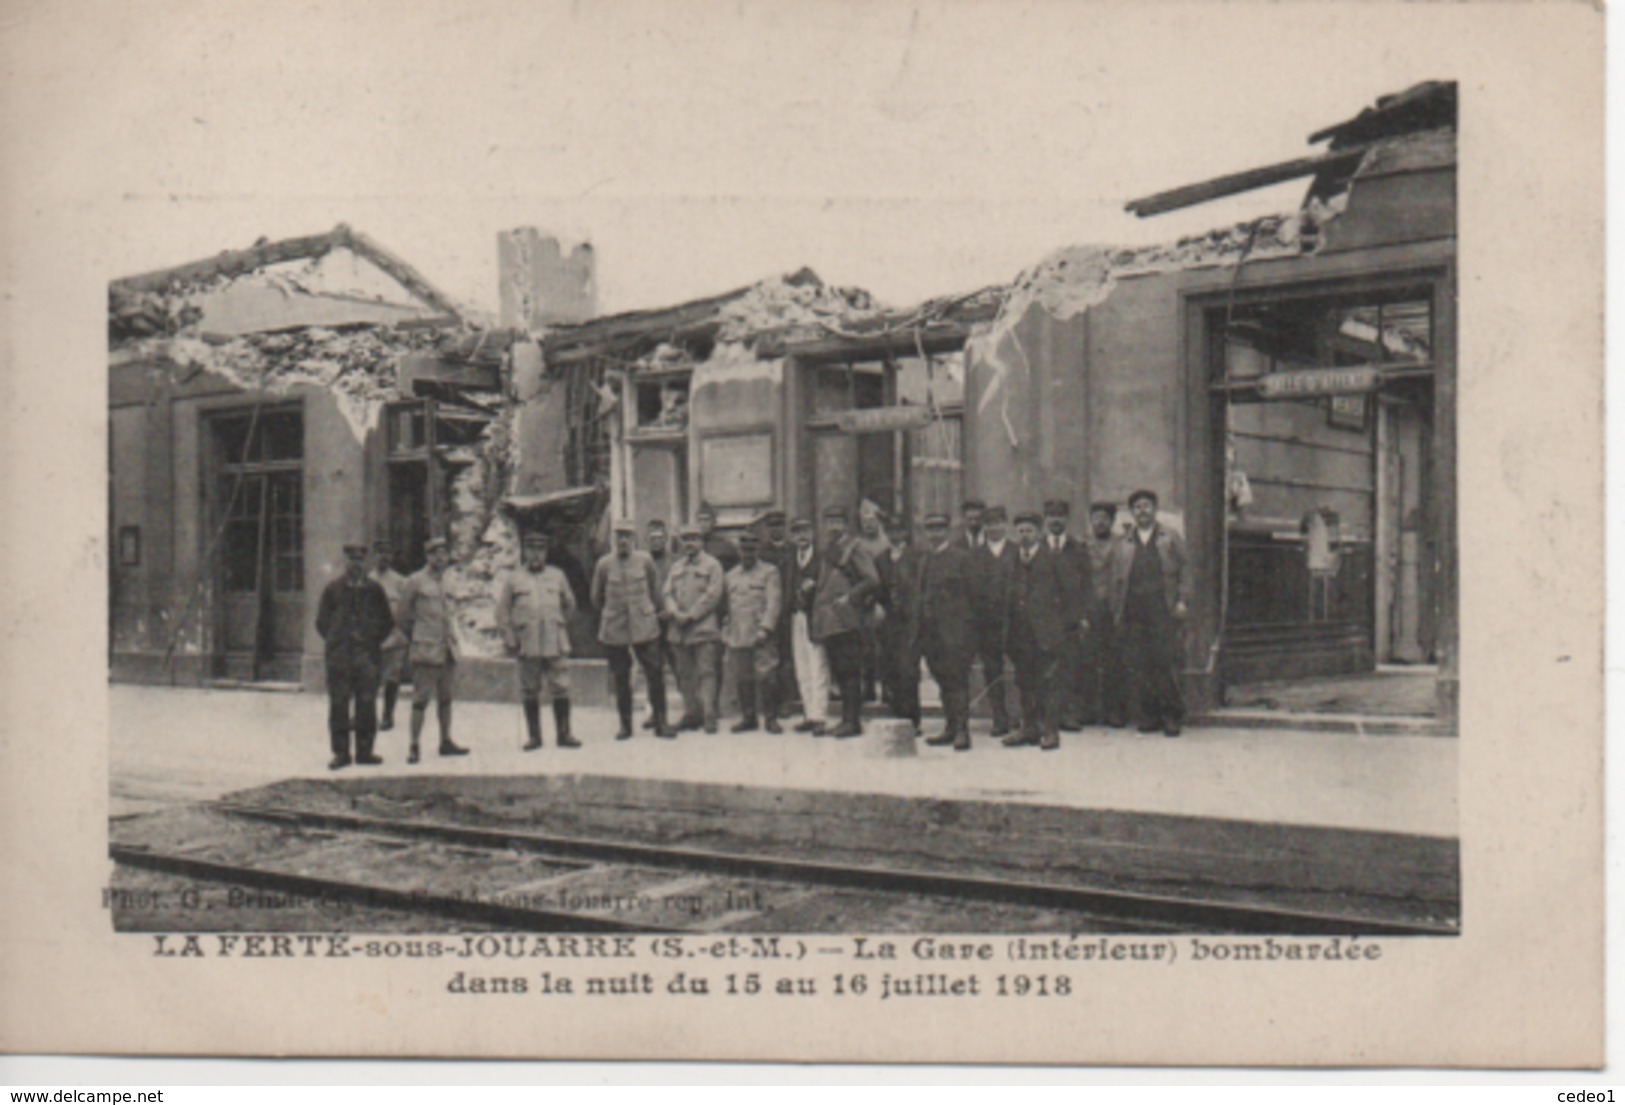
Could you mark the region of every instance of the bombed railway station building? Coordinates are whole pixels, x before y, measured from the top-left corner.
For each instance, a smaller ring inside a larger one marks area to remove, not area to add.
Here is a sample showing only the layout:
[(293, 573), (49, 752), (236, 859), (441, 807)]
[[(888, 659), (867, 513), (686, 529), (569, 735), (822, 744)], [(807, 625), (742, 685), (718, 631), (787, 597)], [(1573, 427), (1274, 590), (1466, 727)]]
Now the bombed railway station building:
[(345, 541), (389, 539), (400, 571), (419, 568), (430, 535), (450, 537), (468, 696), (512, 694), (492, 616), (494, 579), (518, 561), (521, 534), (542, 528), (578, 596), (577, 663), (597, 664), (586, 582), (615, 517), (680, 524), (708, 505), (723, 532), (753, 527), (770, 508), (805, 516), (865, 501), (912, 521), (975, 498), (1016, 511), (1064, 500), (1080, 535), (1093, 503), (1125, 504), (1136, 488), (1156, 489), (1162, 522), (1185, 535), (1196, 581), (1182, 668), (1194, 712), (1282, 705), (1362, 713), (1375, 673), (1416, 672), (1377, 706), (1452, 724), (1456, 699), (1455, 462), (1455, 85), (1419, 85), (1311, 136), (1308, 156), (1133, 201), (1142, 217), (1297, 178), (1308, 182), (1297, 209), (1154, 248), (1064, 247), (1007, 283), (895, 309), (805, 270), (668, 308), (598, 315), (593, 254), (524, 229), (498, 236), (502, 318), (471, 318), (402, 261), (347, 227), (114, 282), (110, 290), (111, 659), (114, 679), (183, 684), (279, 682), (321, 686), (321, 644), (313, 627), (315, 596), (340, 571)]

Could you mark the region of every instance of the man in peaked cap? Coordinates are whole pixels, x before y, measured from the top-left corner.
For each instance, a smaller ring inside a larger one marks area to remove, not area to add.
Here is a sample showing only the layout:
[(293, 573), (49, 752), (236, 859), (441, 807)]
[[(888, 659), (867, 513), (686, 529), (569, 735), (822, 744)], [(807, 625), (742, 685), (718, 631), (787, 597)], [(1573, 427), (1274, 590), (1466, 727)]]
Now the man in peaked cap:
[(760, 559), (760, 540), (754, 532), (746, 531), (739, 539), (741, 562), (725, 574), (725, 614), (722, 627), (722, 637), (734, 675), (742, 718), (731, 730), (736, 733), (753, 732), (763, 723), (768, 733), (780, 733), (777, 698), (778, 649), (775, 632), (781, 617), (782, 588), (777, 567)]
[[(1088, 552), (1069, 532), (1070, 503), (1061, 499), (1052, 499), (1045, 502), (1043, 510), (1046, 546), (1075, 577), (1072, 585), (1080, 597), (1086, 601), (1093, 591), (1091, 564)], [(1085, 714), (1094, 710), (1097, 704), (1086, 700), (1085, 687), (1083, 634), (1075, 622), (1069, 630), (1063, 655), (1060, 660), (1060, 671), (1064, 687), (1061, 703), (1060, 729), (1073, 733), (1082, 729)]]
[(495, 620), (508, 652), (516, 657), (520, 694), (528, 737), (525, 752), (543, 747), (539, 699), (544, 688), (550, 698), (556, 725), (556, 744), (561, 748), (581, 747), (571, 732), (571, 701), (567, 661), (571, 651), (567, 622), (576, 605), (571, 586), (561, 570), (547, 563), (549, 540), (543, 532), (530, 532), (523, 539), (524, 566), (505, 575), (497, 596)]
[(1014, 660), (1023, 713), (1022, 730), (1004, 739), (1006, 747), (1037, 745), (1045, 751), (1059, 749), (1059, 725), (1065, 681), (1071, 676), (1061, 668), (1069, 634), (1075, 628), (1085, 630), (1083, 597), (1076, 589), (1077, 578), (1060, 557), (1044, 544), (1040, 536), (1043, 520), (1037, 513), (1025, 512), (1015, 517), (1019, 551), (1012, 568), (1009, 605), (1009, 651)]
[(812, 610), (811, 637), (823, 645), (842, 700), (842, 723), (827, 735), (844, 738), (861, 736), (863, 639), (862, 630), (866, 615), (881, 583), (870, 554), (849, 534), (846, 509), (836, 506), (824, 510), (826, 541)]
[(413, 687), (411, 734), (407, 763), (416, 764), (420, 757), (420, 740), (429, 700), (435, 700), (440, 741), (439, 754), (444, 757), (466, 755), (468, 751), (451, 740), (452, 712), (456, 667), (460, 650), (456, 637), (454, 613), (443, 579), (450, 562), (450, 547), (445, 539), (437, 536), (425, 543), (426, 566), (408, 578), (402, 594), (400, 630), (408, 638)]
[(599, 640), (605, 646), (614, 685), (620, 726), (615, 739), (624, 740), (632, 738), (633, 695), (632, 666), (634, 655), (643, 672), (649, 693), (652, 726), (657, 736), (670, 739), (676, 735), (667, 722), (663, 657), (660, 646), (662, 636), (660, 574), (650, 554), (634, 547), (636, 531), (635, 523), (622, 519), (613, 525), (614, 548), (596, 562), (591, 585), (591, 601), (599, 612)]
[(722, 650), (719, 609), (724, 591), (724, 572), (721, 564), (704, 550), (702, 527), (690, 523), (680, 530), (682, 553), (668, 575), (662, 597), (669, 615), (667, 635), (673, 646), (679, 683), (684, 701), (684, 715), (676, 727), (680, 731), (703, 727), (708, 734), (717, 732), (720, 654)]
[[(316, 627), (325, 644), (325, 663), (329, 697), (330, 769), (338, 770), (351, 764), (376, 765), (383, 761), (372, 752), (377, 727), (375, 709), (381, 646), (395, 626), (387, 598), (381, 586), (367, 575), (367, 546), (357, 543), (343, 546), (346, 565), (343, 575), (327, 584), (320, 597)], [(354, 754), (352, 759), (350, 740), (354, 733)]]
[(1183, 538), (1160, 524), (1157, 515), (1158, 500), (1154, 491), (1140, 490), (1130, 496), (1129, 503), (1134, 525), (1115, 542), (1111, 564), (1110, 605), (1118, 635), (1127, 709), (1133, 713), (1140, 732), (1153, 732), (1160, 727), (1168, 738), (1180, 736), (1184, 710), (1176, 673), (1193, 585)]
[[(390, 731), (394, 724), (394, 711), (405, 672), (407, 645), (405, 636), (396, 627), (383, 642), (379, 678), (383, 699), (379, 731)], [(373, 543), (373, 568), (371, 577), (379, 583), (389, 601), (392, 618), (397, 624), (400, 620), (401, 598), (407, 578), (394, 568), (392, 543), (386, 539), (379, 539)]]

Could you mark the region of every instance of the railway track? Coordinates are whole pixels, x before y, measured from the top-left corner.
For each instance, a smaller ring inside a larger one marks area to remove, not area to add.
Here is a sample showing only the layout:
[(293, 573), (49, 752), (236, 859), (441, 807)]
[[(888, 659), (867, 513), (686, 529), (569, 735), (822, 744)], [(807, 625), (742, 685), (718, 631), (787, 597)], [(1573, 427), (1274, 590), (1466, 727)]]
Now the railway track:
[(1186, 932), (1372, 936), (1455, 935), (1449, 925), (1313, 912), (1226, 901), (1134, 893), (1104, 888), (685, 848), (279, 807), (210, 802), (167, 814), (121, 821), (110, 847), (110, 858), (124, 868), (269, 894), (515, 931), (680, 933), (834, 931)]

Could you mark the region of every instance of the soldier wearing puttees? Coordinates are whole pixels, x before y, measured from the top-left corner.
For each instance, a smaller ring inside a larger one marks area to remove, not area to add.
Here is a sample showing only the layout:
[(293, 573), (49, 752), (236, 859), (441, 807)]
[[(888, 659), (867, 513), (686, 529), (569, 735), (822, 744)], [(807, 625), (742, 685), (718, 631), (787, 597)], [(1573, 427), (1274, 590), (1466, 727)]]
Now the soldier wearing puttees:
[(1193, 585), (1183, 539), (1157, 521), (1157, 495), (1142, 489), (1128, 499), (1135, 524), (1114, 545), (1110, 567), (1111, 577), (1109, 599), (1118, 637), (1127, 709), (1133, 713), (1140, 732), (1151, 732), (1161, 728), (1167, 737), (1179, 737), (1185, 709), (1175, 674), (1180, 656), (1182, 628), (1187, 616)]
[(839, 738), (861, 736), (863, 628), (865, 613), (879, 586), (879, 578), (869, 554), (848, 534), (846, 510), (835, 506), (824, 511), (826, 538), (821, 569), (814, 596), (810, 630), (811, 637), (822, 644), (842, 700), (842, 723), (827, 735)]
[(952, 745), (957, 752), (971, 749), (969, 725), (969, 674), (974, 652), (977, 553), (951, 538), (947, 514), (931, 514), (924, 520), (928, 548), (919, 561), (913, 621), (916, 628), (916, 649), (911, 651), (916, 668), (922, 654), (941, 692), (946, 722), (943, 732), (926, 740), (932, 746)]
[(440, 756), (465, 756), (468, 750), (455, 744), (451, 738), (453, 697), (456, 666), (459, 653), (452, 608), (445, 590), (444, 573), (450, 561), (449, 546), (444, 538), (433, 538), (425, 544), (427, 567), (409, 577), (402, 593), (399, 629), (409, 639), (409, 659), (412, 671), (413, 695), (410, 744), (407, 762), (414, 765), (420, 758), (420, 739), (430, 698), (436, 701)]
[[(379, 727), (380, 731), (390, 731), (394, 724), (394, 712), (405, 670), (407, 647), (406, 637), (396, 627), (383, 642), (379, 675), (383, 698), (383, 707)], [(394, 570), (392, 545), (389, 541), (381, 539), (374, 542), (373, 549), (374, 566), (371, 576), (382, 587), (389, 602), (392, 619), (398, 625), (401, 613), (401, 598), (407, 578)]]
[(646, 548), (656, 572), (657, 615), (662, 626), (656, 640), (656, 656), (662, 672), (660, 694), (656, 696), (652, 685), (650, 689), (650, 711), (642, 726), (645, 730), (657, 730), (660, 717), (669, 718), (669, 710), (665, 695), (667, 685), (663, 676), (668, 672), (675, 683), (677, 671), (675, 653), (666, 631), (669, 620), (669, 612), (665, 606), (664, 593), (665, 584), (677, 556), (670, 551), (667, 525), (662, 519), (654, 519), (649, 522), (645, 532)]
[(991, 737), (1003, 738), (1012, 732), (1012, 681), (1006, 675), (1006, 660), (1009, 655), (1009, 601), (1013, 567), (1017, 554), (1015, 543), (1007, 538), (1007, 515), (1003, 506), (991, 506), (983, 513), (983, 543), (972, 552), (978, 572), (974, 611), (975, 627), (974, 658), (979, 660), (983, 671), (984, 695), (989, 702), (992, 719)]
[(680, 688), (684, 699), (684, 714), (677, 727), (681, 731), (703, 727), (708, 734), (717, 732), (720, 653), (721, 649), (719, 607), (724, 591), (724, 570), (717, 560), (703, 551), (703, 535), (698, 525), (687, 525), (681, 530), (682, 554), (667, 577), (663, 597), (669, 616), (667, 636), (673, 646)]
[(754, 533), (746, 532), (739, 540), (741, 563), (725, 574), (726, 612), (721, 634), (734, 674), (742, 718), (731, 730), (738, 733), (755, 731), (760, 723), (774, 735), (782, 731), (777, 714), (777, 678), (779, 657), (776, 633), (782, 606), (782, 586), (777, 568), (759, 558), (760, 542)]
[(605, 646), (614, 685), (619, 721), (618, 740), (631, 739), (633, 710), (632, 665), (634, 655), (644, 674), (649, 692), (652, 727), (660, 738), (672, 738), (676, 735), (667, 722), (661, 640), (663, 634), (660, 616), (662, 605), (660, 574), (650, 554), (634, 548), (635, 525), (624, 519), (613, 526), (614, 548), (596, 563), (591, 585), (591, 601), (600, 613), (599, 640)]
[(571, 732), (570, 684), (567, 663), (571, 650), (567, 622), (577, 603), (564, 572), (547, 564), (548, 537), (536, 531), (523, 538), (524, 567), (505, 576), (498, 593), (495, 620), (508, 652), (516, 657), (522, 707), (528, 735), (525, 752), (543, 747), (539, 699), (544, 688), (550, 698), (556, 725), (556, 744), (561, 748), (581, 747)]
[[(1085, 657), (1084, 635), (1075, 623), (1068, 631), (1059, 670), (1063, 687), (1061, 703), (1060, 730), (1070, 732), (1082, 730), (1084, 716), (1098, 707), (1085, 693), (1084, 661)], [(1073, 586), (1086, 603), (1093, 590), (1091, 564), (1088, 551), (1068, 533), (1070, 505), (1066, 500), (1047, 500), (1044, 505), (1044, 544), (1077, 576)]]
[(1009, 649), (1014, 662), (1023, 712), (1022, 729), (1002, 742), (1009, 747), (1037, 744), (1046, 751), (1059, 748), (1059, 725), (1065, 674), (1060, 670), (1071, 631), (1087, 631), (1083, 595), (1078, 589), (1077, 572), (1040, 540), (1041, 516), (1026, 512), (1015, 518), (1019, 553), (1013, 566), (1010, 592)]
[[(319, 603), (316, 627), (325, 644), (325, 665), (329, 696), (330, 769), (341, 769), (353, 762), (369, 766), (383, 763), (373, 752), (376, 729), (375, 709), (381, 646), (395, 627), (388, 600), (379, 584), (367, 575), (365, 544), (345, 545), (346, 571), (324, 588)], [(354, 732), (354, 755), (352, 760), (350, 738)]]
[(1089, 609), (1090, 632), (1083, 639), (1083, 672), (1086, 724), (1104, 723), (1113, 727), (1122, 727), (1125, 723), (1121, 665), (1118, 656), (1117, 634), (1109, 597), (1111, 575), (1110, 566), (1114, 545), (1113, 529), (1117, 514), (1117, 504), (1100, 500), (1092, 504), (1090, 512), (1090, 537), (1085, 543), (1090, 559), (1092, 590)]

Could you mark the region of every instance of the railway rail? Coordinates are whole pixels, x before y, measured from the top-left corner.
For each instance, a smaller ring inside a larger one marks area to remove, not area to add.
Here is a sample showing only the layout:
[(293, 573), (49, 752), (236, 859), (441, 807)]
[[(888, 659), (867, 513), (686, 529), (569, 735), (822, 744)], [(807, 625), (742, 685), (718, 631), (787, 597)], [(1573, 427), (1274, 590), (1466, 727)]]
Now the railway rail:
[(1438, 936), (1458, 933), (1448, 924), (1296, 910), (1249, 903), (1128, 892), (1114, 889), (649, 844), (218, 801), (202, 803), (162, 820), (134, 819), (115, 833), (109, 857), (123, 867), (214, 883), (516, 931), (674, 933), (921, 930), (926, 931), (1160, 932), (1373, 936)]

